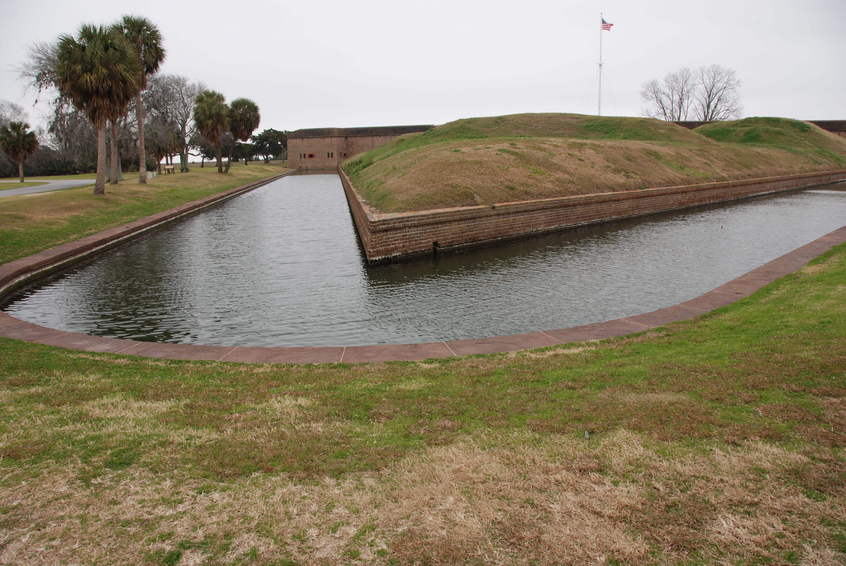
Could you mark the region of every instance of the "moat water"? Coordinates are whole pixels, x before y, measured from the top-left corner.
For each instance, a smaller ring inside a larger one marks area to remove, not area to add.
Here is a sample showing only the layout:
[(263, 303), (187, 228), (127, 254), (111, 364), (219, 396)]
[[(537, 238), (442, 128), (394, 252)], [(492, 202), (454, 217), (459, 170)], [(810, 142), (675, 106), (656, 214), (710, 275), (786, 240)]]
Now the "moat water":
[(846, 224), (846, 185), (839, 184), (786, 194), (542, 236), (432, 259), (370, 267), (365, 264), (337, 175), (288, 176), (120, 247), (16, 294), (3, 309), (21, 319), (54, 328), (111, 337), (151, 341), (217, 345), (350, 345), (421, 342), (509, 334), (573, 326), (647, 312), (688, 300)]

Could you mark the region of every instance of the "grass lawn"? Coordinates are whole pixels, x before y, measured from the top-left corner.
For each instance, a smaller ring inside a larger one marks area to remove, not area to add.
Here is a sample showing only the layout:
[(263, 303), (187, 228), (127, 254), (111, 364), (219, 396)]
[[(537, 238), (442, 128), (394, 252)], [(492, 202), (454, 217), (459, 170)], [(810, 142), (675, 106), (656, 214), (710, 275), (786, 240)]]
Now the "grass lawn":
[(20, 188), (40, 186), (47, 184), (44, 182), (34, 182), (26, 181), (23, 183), (18, 182), (10, 183), (5, 183), (7, 182), (0, 183), (0, 191), (12, 189), (16, 189)]
[(138, 184), (135, 175), (127, 174), (127, 179), (117, 185), (107, 185), (105, 196), (94, 196), (91, 187), (3, 198), (0, 202), (0, 264), (43, 250), (66, 241), (72, 240), (213, 194), (286, 171), (279, 165), (253, 162), (249, 165), (233, 164), (228, 175), (219, 175), (214, 167), (193, 167), (190, 172), (156, 177), (144, 185)]
[[(846, 247), (842, 245), (795, 273), (730, 306), (702, 318), (623, 338), (512, 354), (408, 363), (283, 366), (168, 361), (78, 352), (0, 339), (0, 564), (588, 564), (836, 564), (846, 557)], [(122, 186), (100, 201), (70, 190), (2, 213), (21, 237), (3, 251), (10, 258), (53, 242), (222, 189), (217, 176), (200, 173), (156, 181), (150, 189)], [(74, 213), (47, 215), (48, 205)], [(245, 182), (249, 167), (232, 184)]]

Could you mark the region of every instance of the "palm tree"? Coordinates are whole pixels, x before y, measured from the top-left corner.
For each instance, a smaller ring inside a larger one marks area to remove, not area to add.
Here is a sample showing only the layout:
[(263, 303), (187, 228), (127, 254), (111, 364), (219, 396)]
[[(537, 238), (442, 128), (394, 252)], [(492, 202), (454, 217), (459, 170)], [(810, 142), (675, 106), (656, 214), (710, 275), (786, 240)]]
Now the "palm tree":
[(60, 36), (57, 47), (55, 81), (59, 92), (90, 119), (97, 132), (97, 172), (94, 194), (104, 194), (106, 174), (105, 160), (106, 122), (124, 110), (138, 91), (138, 63), (133, 50), (124, 36), (114, 30), (100, 26), (82, 25), (77, 38), (66, 35)]
[(139, 89), (136, 95), (136, 107), (138, 127), (139, 175), (139, 182), (143, 184), (147, 182), (145, 135), (145, 110), (142, 100), (141, 93), (146, 87), (147, 77), (156, 72), (165, 58), (165, 51), (162, 45), (162, 37), (157, 27), (149, 20), (143, 17), (131, 16), (124, 16), (120, 22), (115, 26), (126, 38), (132, 46), (138, 65), (138, 74), (137, 81)]
[(229, 115), (230, 116), (229, 125), (233, 140), (229, 150), (229, 154), (225, 172), (228, 173), (232, 157), (232, 152), (237, 141), (245, 141), (251, 136), (253, 131), (258, 127), (260, 120), (260, 116), (258, 107), (253, 101), (244, 98), (240, 98), (235, 100), (230, 104)]
[(218, 172), (223, 174), (221, 143), (223, 135), (229, 127), (229, 109), (225, 103), (225, 98), (220, 92), (207, 90), (202, 92), (196, 97), (194, 111), (194, 118), (197, 129), (215, 148), (217, 161)]
[(17, 163), (20, 180), (22, 184), (24, 180), (23, 164), (26, 158), (38, 148), (38, 141), (35, 133), (28, 130), (29, 126), (27, 123), (14, 121), (5, 126), (0, 127), (0, 148), (13, 160)]

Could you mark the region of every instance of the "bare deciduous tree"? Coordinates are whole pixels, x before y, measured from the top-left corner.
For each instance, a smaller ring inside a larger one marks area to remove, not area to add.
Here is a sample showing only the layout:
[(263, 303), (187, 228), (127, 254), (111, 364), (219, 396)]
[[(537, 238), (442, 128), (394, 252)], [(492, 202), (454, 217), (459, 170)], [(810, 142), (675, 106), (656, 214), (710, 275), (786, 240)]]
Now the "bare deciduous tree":
[(18, 70), (21, 77), (25, 79), (32, 87), (34, 87), (39, 95), (45, 91), (49, 92), (54, 89), (57, 82), (57, 78), (56, 71), (58, 63), (58, 43), (51, 43), (41, 42), (35, 44), (30, 47), (28, 59), (24, 63)]
[(25, 111), (21, 106), (12, 102), (0, 100), (0, 126), (4, 126), (13, 121), (26, 122), (27, 118)]
[(697, 71), (697, 86), (695, 116), (698, 121), (728, 120), (740, 117), (741, 109), (738, 90), (741, 83), (734, 70), (714, 64), (707, 67), (700, 67)]
[(147, 100), (152, 112), (176, 124), (178, 128), (182, 142), (179, 147), (180, 165), (180, 172), (188, 172), (188, 154), (190, 146), (190, 141), (195, 132), (192, 119), (195, 100), (198, 94), (206, 89), (202, 84), (190, 82), (186, 77), (175, 75), (156, 75), (151, 78), (145, 100)]
[(180, 133), (177, 125), (174, 121), (163, 115), (156, 113), (151, 113), (150, 118), (145, 129), (145, 135), (149, 151), (155, 159), (157, 170), (161, 173), (161, 162), (164, 158), (166, 164), (170, 165), (172, 162), (172, 156), (180, 151), (181, 147)]
[(96, 145), (97, 141), (96, 132), (91, 123), (83, 113), (75, 108), (65, 99), (58, 97), (53, 102), (53, 111), (48, 124), (48, 131), (51, 137), (52, 145), (67, 159), (73, 163), (75, 167), (85, 170), (92, 168), (96, 165)]
[(681, 121), (686, 120), (695, 99), (695, 82), (693, 74), (689, 68), (684, 68), (676, 72), (668, 74), (662, 81), (652, 80), (644, 84), (641, 94), (642, 98), (648, 103), (647, 113), (649, 116), (669, 121)]
[(640, 95), (647, 104), (645, 112), (649, 116), (669, 121), (686, 121), (691, 113), (695, 119), (702, 121), (724, 120), (741, 116), (738, 90), (740, 83), (734, 70), (717, 65), (711, 65), (707, 67), (701, 67), (693, 73), (687, 68), (668, 74), (661, 82), (654, 79), (644, 84)]

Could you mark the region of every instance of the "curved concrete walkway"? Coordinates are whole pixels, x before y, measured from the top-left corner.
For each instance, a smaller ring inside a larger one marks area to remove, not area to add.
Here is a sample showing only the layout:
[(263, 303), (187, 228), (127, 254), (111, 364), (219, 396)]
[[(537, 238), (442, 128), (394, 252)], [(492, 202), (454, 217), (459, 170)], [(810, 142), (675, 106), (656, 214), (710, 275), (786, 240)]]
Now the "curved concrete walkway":
[[(81, 187), (94, 184), (94, 179), (70, 180), (53, 180), (33, 178), (25, 181), (32, 182), (46, 183), (43, 185), (13, 189), (6, 189), (0, 190), (0, 198), (28, 194), (49, 192)], [(18, 181), (0, 181), (4, 185), (8, 183), (18, 183)]]
[[(0, 311), (0, 336), (70, 349), (180, 360), (198, 360), (252, 363), (315, 363), (404, 361), (515, 351), (573, 342), (603, 339), (644, 331), (678, 321), (691, 319), (750, 295), (762, 287), (801, 268), (809, 261), (839, 244), (846, 242), (846, 225), (836, 230), (761, 266), (692, 300), (644, 314), (576, 327), (505, 336), (413, 344), (336, 347), (232, 347), (158, 343), (106, 338), (58, 330), (28, 323)], [(282, 177), (287, 173), (197, 201), (0, 266), (0, 296), (37, 275), (92, 254), (169, 222)]]

